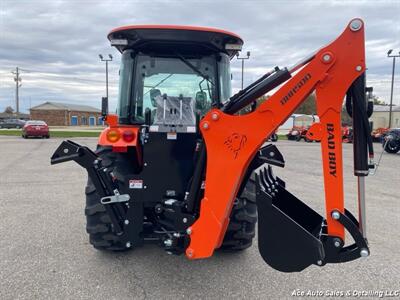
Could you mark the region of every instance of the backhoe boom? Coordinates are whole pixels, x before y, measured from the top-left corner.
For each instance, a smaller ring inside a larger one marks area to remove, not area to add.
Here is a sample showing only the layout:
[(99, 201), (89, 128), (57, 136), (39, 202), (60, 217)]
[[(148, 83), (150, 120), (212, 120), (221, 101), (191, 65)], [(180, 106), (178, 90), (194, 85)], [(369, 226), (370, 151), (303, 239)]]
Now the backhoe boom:
[[(293, 75), (287, 69), (279, 70), (265, 78), (226, 104), (223, 110), (213, 109), (201, 120), (200, 127), (206, 144), (207, 154), (206, 180), (204, 196), (201, 200), (200, 216), (190, 229), (191, 241), (186, 253), (189, 258), (199, 258), (211, 256), (213, 251), (220, 246), (229, 222), (229, 216), (237, 190), (253, 157), (264, 142), (295, 110), (315, 90), (317, 111), (320, 121), (309, 130), (309, 138), (321, 140), (325, 193), (327, 235), (337, 238), (344, 242), (344, 226), (336, 217), (336, 212), (345, 215), (343, 188), (343, 170), (341, 136), (341, 111), (344, 97), (354, 81), (365, 73), (364, 24), (360, 19), (354, 19), (337, 39), (297, 66), (291, 68)], [(250, 103), (270, 89), (283, 82), (287, 81), (268, 100), (263, 102), (255, 111), (245, 115), (233, 115), (237, 110)], [(357, 151), (367, 151), (365, 147)]]

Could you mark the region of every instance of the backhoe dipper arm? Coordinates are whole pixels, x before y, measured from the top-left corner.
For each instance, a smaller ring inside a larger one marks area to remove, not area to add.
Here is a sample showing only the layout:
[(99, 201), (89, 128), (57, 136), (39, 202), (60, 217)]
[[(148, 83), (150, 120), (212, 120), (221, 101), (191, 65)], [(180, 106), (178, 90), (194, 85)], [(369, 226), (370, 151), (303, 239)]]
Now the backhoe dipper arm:
[[(317, 112), (321, 122), (311, 127), (309, 136), (321, 140), (325, 193), (327, 234), (344, 240), (344, 226), (331, 212), (338, 212), (340, 216), (345, 215), (343, 185), (343, 174), (341, 130), (341, 112), (344, 96), (354, 81), (365, 72), (364, 25), (361, 19), (353, 19), (337, 39), (287, 72), (296, 73), (266, 101), (261, 104), (255, 111), (245, 115), (235, 115), (216, 109), (211, 110), (201, 121), (200, 126), (206, 145), (207, 155), (206, 180), (204, 196), (201, 202), (200, 216), (188, 231), (190, 235), (190, 242), (185, 254), (190, 258), (202, 258), (211, 256), (214, 250), (220, 246), (229, 222), (229, 216), (240, 184), (250, 163), (267, 138), (277, 129), (315, 89)], [(255, 101), (258, 95), (253, 98), (248, 100)]]

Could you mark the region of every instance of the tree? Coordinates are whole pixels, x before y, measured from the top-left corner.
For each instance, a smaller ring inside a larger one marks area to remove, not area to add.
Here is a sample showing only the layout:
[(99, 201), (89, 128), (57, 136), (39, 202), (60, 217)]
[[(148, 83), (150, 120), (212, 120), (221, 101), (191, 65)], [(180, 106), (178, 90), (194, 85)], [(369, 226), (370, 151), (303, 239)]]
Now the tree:
[[(251, 104), (241, 109), (239, 112), (240, 115), (243, 115), (251, 112), (253, 108), (253, 104)], [(256, 107), (259, 107), (259, 105), (270, 97), (269, 95), (264, 95), (256, 99)]]
[(378, 96), (374, 95), (372, 95), (373, 103), (375, 105), (383, 105), (387, 106), (389, 104), (387, 104), (382, 100), (380, 100)]
[(342, 107), (341, 115), (341, 119), (342, 125), (346, 125), (351, 126), (352, 124), (352, 119), (348, 113), (344, 104)]
[(4, 111), (4, 113), (11, 114), (15, 113), (14, 112), (14, 110), (11, 106), (7, 106)]
[(307, 97), (307, 98), (295, 111), (296, 114), (303, 114), (312, 115), (316, 114), (316, 105), (315, 100), (316, 98), (314, 92)]

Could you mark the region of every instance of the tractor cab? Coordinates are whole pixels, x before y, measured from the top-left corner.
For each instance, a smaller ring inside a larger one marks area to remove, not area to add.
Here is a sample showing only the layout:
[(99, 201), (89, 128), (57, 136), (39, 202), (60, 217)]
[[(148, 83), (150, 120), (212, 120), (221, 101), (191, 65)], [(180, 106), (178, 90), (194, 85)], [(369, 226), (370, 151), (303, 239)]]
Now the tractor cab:
[(240, 37), (232, 33), (212, 28), (177, 26), (126, 26), (114, 29), (108, 36), (111, 45), (115, 46), (122, 54), (120, 74), (118, 111), (119, 124), (144, 124), (149, 125), (151, 131), (164, 132), (196, 132), (196, 125), (201, 117), (213, 107), (219, 107), (231, 97), (231, 84), (230, 59), (241, 49), (243, 42)]

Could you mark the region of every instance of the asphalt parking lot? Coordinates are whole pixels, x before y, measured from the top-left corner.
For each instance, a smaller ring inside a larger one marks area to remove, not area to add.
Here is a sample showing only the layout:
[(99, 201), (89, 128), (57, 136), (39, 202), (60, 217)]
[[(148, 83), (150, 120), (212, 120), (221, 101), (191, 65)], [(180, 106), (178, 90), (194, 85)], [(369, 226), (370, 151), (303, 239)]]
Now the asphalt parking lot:
[[(219, 298), (274, 299), (291, 298), (294, 291), (333, 293), (341, 291), (355, 293), (365, 291), (396, 291), (400, 290), (400, 154), (394, 155), (384, 154), (378, 174), (367, 179), (367, 227), (372, 256), (345, 264), (329, 265), (322, 268), (313, 266), (300, 273), (287, 274), (276, 271), (265, 264), (258, 252), (257, 243), (251, 248), (241, 253), (218, 253), (206, 260), (190, 261), (183, 256), (169, 256), (156, 246), (147, 246), (125, 253), (104, 253), (97, 251), (90, 246), (85, 230), (84, 203), (85, 170), (71, 162), (50, 167), (49, 158), (62, 139), (35, 139), (25, 140), (20, 137), (0, 137), (0, 299), (79, 299), (134, 299)], [(323, 212), (323, 189), (319, 145), (300, 142), (278, 141), (277, 145), (285, 158), (287, 165), (284, 169), (275, 171), (287, 182), (287, 188), (317, 210)], [(353, 212), (357, 213), (355, 179), (352, 175), (352, 145), (344, 144), (346, 206)], [(75, 138), (76, 142), (93, 147), (96, 143), (96, 138)], [(377, 155), (381, 150), (380, 145), (375, 144)]]

